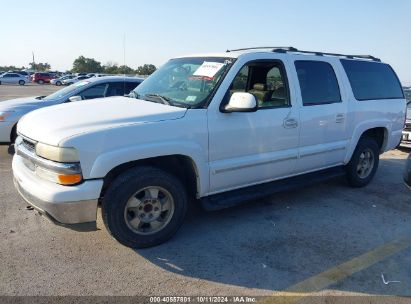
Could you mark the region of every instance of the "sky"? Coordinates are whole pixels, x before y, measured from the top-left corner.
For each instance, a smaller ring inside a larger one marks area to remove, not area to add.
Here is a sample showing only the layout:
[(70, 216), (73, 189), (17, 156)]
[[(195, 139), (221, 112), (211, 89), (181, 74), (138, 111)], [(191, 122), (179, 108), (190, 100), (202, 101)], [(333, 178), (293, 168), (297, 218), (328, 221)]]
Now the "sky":
[(384, 0), (288, 0), (207, 0), (102, 0), (36, 1), (28, 0), (10, 1), (2, 0), (1, 6), (0, 55), (0, 65), (28, 66), (34, 52), (36, 62), (49, 62), (53, 70), (71, 70), (74, 59), (81, 55), (94, 58), (104, 64), (108, 62), (124, 64), (124, 50), (123, 45), (125, 40), (125, 63), (133, 69), (148, 62), (159, 66), (172, 57), (186, 54), (223, 51), (235, 48), (255, 46), (293, 46), (302, 50), (319, 51), (352, 54), (371, 54), (392, 65), (402, 82), (411, 85), (411, 0), (388, 1)]

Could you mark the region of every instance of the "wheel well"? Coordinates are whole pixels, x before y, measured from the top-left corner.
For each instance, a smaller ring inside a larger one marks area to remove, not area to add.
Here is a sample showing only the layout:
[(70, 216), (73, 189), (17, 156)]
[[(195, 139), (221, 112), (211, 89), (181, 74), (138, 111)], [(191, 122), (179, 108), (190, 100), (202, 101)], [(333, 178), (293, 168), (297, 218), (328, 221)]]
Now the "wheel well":
[(179, 178), (185, 187), (190, 198), (195, 198), (199, 191), (198, 175), (195, 163), (190, 157), (182, 155), (170, 155), (166, 156), (157, 157), (133, 161), (122, 164), (114, 168), (105, 176), (100, 198), (103, 198), (106, 191), (111, 183), (121, 174), (127, 170), (137, 166), (152, 166), (163, 170)]
[(14, 142), (16, 135), (17, 137), (17, 122), (13, 127), (10, 134), (10, 142), (13, 143), (13, 140)]
[(385, 149), (387, 141), (387, 135), (388, 133), (386, 128), (382, 127), (378, 127), (376, 128), (369, 129), (363, 133), (361, 137), (366, 137), (374, 139), (377, 143), (379, 147), (381, 154)]

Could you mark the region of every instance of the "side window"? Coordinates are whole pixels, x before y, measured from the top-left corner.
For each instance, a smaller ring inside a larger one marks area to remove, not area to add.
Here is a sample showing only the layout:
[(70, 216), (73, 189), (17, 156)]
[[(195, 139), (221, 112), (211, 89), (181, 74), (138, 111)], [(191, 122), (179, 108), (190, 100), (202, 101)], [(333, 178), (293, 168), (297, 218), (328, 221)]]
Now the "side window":
[(354, 95), (357, 100), (389, 99), (404, 98), (401, 85), (394, 71), (389, 65), (378, 62), (372, 62), (356, 60), (350, 60), (342, 59), (341, 62), (349, 80)]
[(249, 68), (246, 64), (240, 71), (235, 78), (232, 84), (231, 89), (233, 92), (246, 92), (248, 79), (249, 72)]
[(102, 84), (98, 84), (86, 89), (78, 94), (78, 95), (82, 97), (82, 99), (89, 99), (100, 98), (105, 97), (108, 84), (106, 83)]
[(340, 92), (338, 82), (334, 71), (332, 67), (329, 63), (321, 61), (295, 61), (295, 66), (296, 68), (300, 86), (303, 104), (305, 106), (327, 104), (341, 102)]
[(234, 79), (230, 89), (230, 96), (236, 92), (247, 92), (254, 95), (258, 103), (258, 108), (288, 107), (290, 104), (288, 90), (285, 73), (283, 66), (279, 61), (267, 60), (262, 60), (260, 61), (254, 61), (250, 62), (241, 69)]
[(115, 96), (124, 96), (125, 88), (125, 82), (111, 82), (113, 83), (109, 83), (109, 86), (106, 95), (106, 97)]
[(126, 91), (123, 93), (128, 94), (137, 87), (140, 83), (136, 82), (126, 82)]

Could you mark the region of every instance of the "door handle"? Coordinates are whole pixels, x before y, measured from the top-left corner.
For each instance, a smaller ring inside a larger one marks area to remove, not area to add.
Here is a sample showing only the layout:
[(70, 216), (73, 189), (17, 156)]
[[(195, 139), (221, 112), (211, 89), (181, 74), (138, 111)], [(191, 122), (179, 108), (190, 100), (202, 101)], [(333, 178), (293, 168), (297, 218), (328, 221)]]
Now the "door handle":
[(345, 115), (342, 113), (338, 113), (336, 116), (336, 123), (340, 123), (344, 122), (345, 118)]
[(297, 120), (293, 118), (288, 118), (290, 119), (285, 119), (283, 123), (284, 128), (290, 129), (288, 128), (294, 128), (298, 127), (298, 122)]

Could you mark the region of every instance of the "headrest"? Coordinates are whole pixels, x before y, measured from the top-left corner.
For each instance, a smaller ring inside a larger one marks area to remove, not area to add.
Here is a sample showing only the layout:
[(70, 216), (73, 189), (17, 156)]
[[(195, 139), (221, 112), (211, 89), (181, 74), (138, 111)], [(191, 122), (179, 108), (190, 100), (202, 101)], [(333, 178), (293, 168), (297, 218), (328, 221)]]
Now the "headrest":
[(262, 83), (256, 83), (253, 85), (253, 89), (262, 91), (266, 91), (267, 89), (267, 85)]

